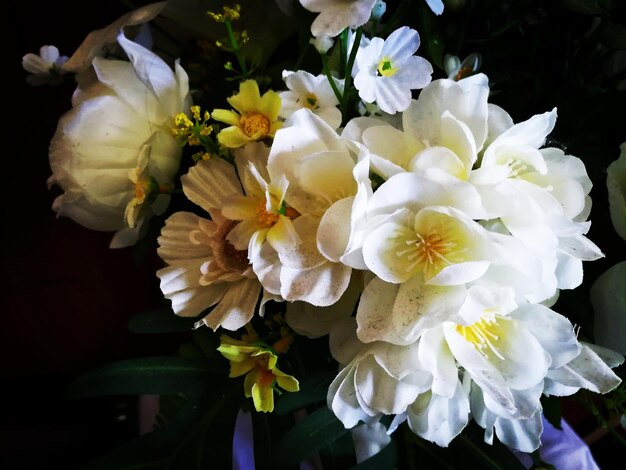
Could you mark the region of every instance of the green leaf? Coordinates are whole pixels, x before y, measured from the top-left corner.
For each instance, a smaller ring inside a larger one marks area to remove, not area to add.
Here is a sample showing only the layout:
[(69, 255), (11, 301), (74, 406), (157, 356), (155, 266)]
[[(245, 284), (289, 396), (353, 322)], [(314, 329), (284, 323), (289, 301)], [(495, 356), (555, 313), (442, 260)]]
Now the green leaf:
[(226, 370), (203, 359), (172, 357), (151, 357), (117, 361), (95, 369), (79, 377), (69, 384), (65, 393), (70, 397), (79, 397), (113, 395), (157, 394), (187, 393), (201, 390), (227, 377)]
[(626, 261), (621, 261), (612, 266), (599, 276), (593, 284), (590, 290), (590, 298), (594, 312), (594, 331), (595, 343), (626, 355), (626, 288)]
[(150, 469), (155, 470), (179, 468), (232, 468), (232, 452), (224, 452), (231, 447), (236, 415), (244, 395), (236, 392), (236, 388), (219, 386), (209, 389), (195, 400), (183, 400), (174, 418), (155, 430), (117, 447), (95, 459), (86, 466), (83, 470), (129, 470)]
[(274, 464), (278, 467), (283, 467), (296, 464), (312, 456), (317, 452), (350, 431), (343, 426), (343, 425), (328, 408), (324, 407), (317, 410), (305, 417), (293, 427), (290, 431), (285, 434), (274, 448), (272, 452), (274, 459)]
[(173, 333), (184, 332), (191, 332), (196, 319), (190, 318), (185, 318), (177, 316), (171, 308), (164, 308), (150, 311), (137, 315), (129, 320), (128, 327), (131, 332), (145, 334)]

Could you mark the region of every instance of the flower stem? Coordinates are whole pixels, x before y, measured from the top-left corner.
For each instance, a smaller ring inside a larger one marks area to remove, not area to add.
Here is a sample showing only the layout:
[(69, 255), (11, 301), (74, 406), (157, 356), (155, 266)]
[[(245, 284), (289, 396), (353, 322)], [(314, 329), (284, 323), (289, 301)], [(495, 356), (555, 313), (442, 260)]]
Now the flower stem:
[(248, 71), (246, 66), (245, 61), (241, 55), (239, 45), (233, 30), (232, 26), (231, 21), (225, 19), (224, 23), (226, 27), (229, 40), (231, 45), (232, 51), (235, 55), (237, 59), (242, 74), (242, 78), (245, 79), (248, 77)]
[(356, 31), (355, 39), (351, 49), (346, 69), (344, 84), (344, 91), (342, 105), (342, 115), (344, 123), (347, 121), (348, 109), (348, 104), (350, 96), (349, 90), (351, 89), (352, 83), (352, 71), (356, 57), (359, 47), (362, 35), (362, 28), (359, 27)]
[(328, 80), (331, 87), (339, 103), (342, 103), (343, 99), (343, 96), (341, 92), (338, 88), (333, 76), (331, 74), (328, 65), (328, 60), (326, 54), (320, 54), (321, 56), (323, 71)]

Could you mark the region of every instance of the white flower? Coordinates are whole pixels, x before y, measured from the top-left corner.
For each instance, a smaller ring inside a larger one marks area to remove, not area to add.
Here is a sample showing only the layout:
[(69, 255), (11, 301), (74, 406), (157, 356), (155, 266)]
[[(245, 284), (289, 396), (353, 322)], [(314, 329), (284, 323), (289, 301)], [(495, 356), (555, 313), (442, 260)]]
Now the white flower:
[(391, 114), (405, 110), (411, 102), (411, 90), (422, 88), (430, 83), (433, 70), (431, 65), (426, 59), (413, 55), (418, 49), (420, 42), (418, 32), (405, 26), (396, 30), (385, 40), (378, 38), (373, 38), (368, 46), (359, 49), (356, 59), (357, 71), (353, 82), (359, 93), (359, 97), (369, 104), (375, 102), (385, 112)]
[(444, 4), (442, 0), (425, 0), (429, 8), (437, 15), (441, 15), (443, 12), (444, 8)]
[(334, 39), (328, 36), (322, 36), (318, 37), (314, 37), (309, 40), (309, 43), (314, 46), (315, 49), (321, 54), (325, 54), (333, 47), (334, 43)]
[(61, 216), (67, 216), (90, 229), (117, 232), (111, 243), (112, 248), (133, 245), (141, 235), (147, 221), (154, 212), (162, 210), (167, 203), (167, 196), (145, 198), (145, 203), (151, 206), (141, 211), (142, 217), (127, 218), (136, 225), (131, 228), (126, 220), (127, 207), (136, 196), (138, 179), (133, 180), (129, 175), (139, 168), (144, 177), (153, 179), (157, 186), (170, 184), (179, 168), (181, 148), (171, 132), (175, 115), (189, 106), (188, 80), (186, 73), (177, 63), (174, 73), (167, 64), (153, 53), (130, 41), (120, 34), (118, 41), (130, 58), (130, 62), (101, 59), (94, 59), (94, 68), (98, 81), (75, 92), (73, 109), (62, 117), (50, 146), (50, 164), (53, 172), (48, 184), (58, 184), (65, 192), (54, 200), (53, 209)]
[[(369, 150), (372, 170), (386, 180), (395, 174), (408, 171), (422, 175), (432, 180), (439, 180), (445, 183), (451, 178), (467, 181), (487, 135), (488, 117), (488, 97), (489, 91), (486, 75), (479, 74), (457, 82), (445, 79), (433, 81), (421, 91), (418, 100), (412, 100), (410, 106), (397, 119), (399, 123), (385, 122), (378, 120), (359, 120), (360, 133), (353, 133), (356, 141), (361, 143)], [(490, 218), (486, 211), (482, 217)]]
[(337, 324), (330, 334), (330, 345), (332, 356), (340, 363), (341, 370), (328, 388), (327, 403), (346, 428), (352, 428), (361, 421), (370, 424), (376, 422), (385, 414), (402, 414), (410, 404), (414, 402), (419, 393), (426, 391), (430, 387), (431, 375), (421, 370), (414, 346), (402, 347), (382, 342), (363, 344), (356, 338), (354, 319), (350, 318)]
[(424, 368), (433, 374), (433, 392), (449, 398), (454, 395), (458, 376), (457, 366), (463, 368), (485, 395), (486, 406), (493, 412), (507, 418), (531, 418), (540, 406), (539, 398), (543, 389), (543, 382), (550, 368), (559, 367), (567, 363), (579, 354), (580, 348), (571, 323), (562, 316), (543, 306), (530, 304), (516, 308), (513, 290), (478, 284), (469, 288), (466, 300), (454, 318), (424, 332), (419, 341), (419, 356)]
[(318, 226), (327, 209), (337, 201), (350, 198), (356, 193), (357, 185), (352, 174), (355, 164), (353, 154), (344, 140), (327, 124), (305, 107), (293, 114), (282, 129), (276, 133), (268, 161), (268, 173), (272, 180), (284, 178), (289, 183), (284, 196), (285, 205), (293, 211), (291, 224), (300, 241), (296, 244), (282, 245), (264, 243), (259, 251), (249, 252), (254, 269), (266, 289), (288, 301), (301, 300), (317, 306), (328, 306), (336, 302), (347, 288), (351, 275), (351, 268), (328, 258), (318, 249)]
[(48, 83), (53, 84), (61, 79), (60, 74), (62, 73), (61, 66), (68, 60), (68, 56), (61, 56), (57, 47), (50, 45), (45, 45), (40, 48), (39, 55), (31, 53), (24, 55), (22, 59), (22, 65), (24, 69), (32, 75), (27, 77), (27, 82), (32, 85), (36, 86)]
[(430, 390), (419, 395), (415, 401), (407, 407), (406, 416), (410, 429), (417, 435), (442, 447), (447, 447), (454, 438), (461, 433), (469, 421), (470, 413), (469, 388), (458, 379), (452, 397), (445, 397), (437, 394)]
[(530, 416), (526, 418), (508, 418), (497, 414), (492, 411), (486, 405), (484, 391), (472, 382), (470, 398), (472, 416), (475, 422), (485, 430), (484, 437), (484, 441), (489, 444), (493, 444), (494, 431), (500, 441), (504, 444), (513, 449), (524, 452), (532, 452), (538, 449), (541, 443), (541, 436), (543, 429), (543, 424), (541, 414), (541, 406)]
[[(487, 211), (494, 217), (498, 217), (512, 235), (537, 251), (549, 263), (555, 259), (556, 264), (551, 270), (558, 289), (571, 289), (582, 283), (582, 261), (599, 259), (603, 255), (599, 248), (585, 237), (590, 225), (585, 219), (589, 213), (591, 182), (586, 173), (584, 165), (578, 158), (564, 154), (561, 150), (551, 147), (540, 149), (556, 122), (556, 109), (507, 128), (492, 119), (490, 125), (495, 124), (501, 131), (485, 149), (479, 168), (471, 172), (470, 180), (480, 192)], [(503, 114), (498, 113), (497, 118), (502, 120)], [(554, 294), (546, 290), (546, 297)], [(545, 297), (532, 299), (542, 301)], [(496, 132), (490, 131), (492, 138)]]
[(314, 37), (327, 36), (334, 37), (338, 35), (347, 27), (354, 29), (366, 23), (369, 19), (376, 0), (299, 0), (303, 7), (310, 11), (315, 12), (319, 14), (311, 25), (311, 31)]
[[(324, 75), (315, 76), (305, 71), (300, 70), (296, 72), (284, 71), (283, 78), (289, 91), (279, 93), (281, 101), (281, 108), (279, 116), (284, 119), (288, 118), (292, 114), (299, 109), (305, 108), (309, 109), (319, 116), (328, 124), (335, 129), (339, 128), (342, 118), (341, 111), (337, 108), (339, 102), (329, 82), (329, 79)], [(343, 85), (340, 81), (335, 80), (336, 85), (341, 92)]]

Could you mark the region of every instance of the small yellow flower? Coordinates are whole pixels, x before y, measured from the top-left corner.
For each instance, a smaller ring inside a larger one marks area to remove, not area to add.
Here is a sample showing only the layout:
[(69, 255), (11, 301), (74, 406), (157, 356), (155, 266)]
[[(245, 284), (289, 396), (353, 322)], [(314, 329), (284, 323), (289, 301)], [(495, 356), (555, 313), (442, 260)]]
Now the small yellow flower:
[(290, 392), (295, 392), (299, 390), (299, 383), (297, 379), (281, 371), (276, 367), (279, 354), (286, 351), (291, 341), (291, 336), (285, 336), (271, 347), (257, 343), (252, 344), (222, 335), (218, 351), (230, 361), (230, 378), (239, 377), (245, 374), (244, 385), (245, 396), (253, 398), (254, 406), (257, 411), (272, 412), (274, 408), (274, 391), (279, 392), (278, 387)]
[(207, 139), (214, 129), (206, 122), (211, 118), (210, 114), (206, 111), (202, 114), (200, 106), (191, 106), (191, 116), (195, 120), (193, 121), (184, 113), (180, 113), (175, 116), (174, 122), (175, 126), (172, 130), (172, 134), (176, 137), (186, 139), (186, 143), (191, 146), (203, 146), (208, 149), (211, 145)]
[(234, 4), (233, 7), (223, 6), (223, 13), (217, 13), (212, 11), (208, 11), (207, 14), (210, 18), (217, 22), (223, 23), (227, 21), (235, 21), (240, 18), (241, 6), (238, 4)]
[(274, 91), (268, 91), (261, 96), (257, 82), (253, 80), (246, 80), (240, 84), (239, 92), (226, 100), (233, 107), (235, 111), (223, 109), (215, 109), (212, 114), (213, 119), (231, 125), (220, 131), (217, 137), (220, 144), (229, 148), (240, 148), (248, 142), (262, 140), (269, 137), (274, 137), (276, 131), (283, 125), (278, 119), (281, 104), (280, 96)]

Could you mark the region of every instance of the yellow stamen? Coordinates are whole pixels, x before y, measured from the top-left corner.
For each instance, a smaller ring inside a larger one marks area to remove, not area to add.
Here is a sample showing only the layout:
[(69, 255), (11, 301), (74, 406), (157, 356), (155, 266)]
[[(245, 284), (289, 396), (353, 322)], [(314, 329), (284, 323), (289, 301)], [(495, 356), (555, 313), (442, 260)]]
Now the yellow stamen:
[(391, 60), (388, 56), (384, 56), (381, 60), (378, 65), (377, 70), (379, 76), (391, 77), (397, 73), (399, 69), (393, 67)]
[(307, 93), (303, 99), (302, 100), (303, 105), (307, 108), (313, 110), (315, 110), (319, 108), (319, 104), (317, 96), (313, 93)]
[(501, 337), (494, 332), (499, 326), (497, 318), (504, 319), (504, 317), (489, 315), (483, 317), (478, 321), (468, 326), (456, 325), (455, 329), (466, 341), (470, 342), (473, 346), (483, 357), (487, 358), (490, 351), (501, 360), (506, 359), (497, 348), (497, 344)]
[(257, 226), (263, 229), (272, 227), (279, 219), (279, 214), (270, 212), (267, 211), (265, 202), (264, 200), (259, 202), (259, 208), (257, 214)]
[(271, 123), (269, 118), (263, 114), (258, 112), (252, 112), (245, 115), (240, 118), (240, 126), (246, 135), (253, 138), (258, 138), (269, 135), (271, 128)]
[(442, 222), (430, 226), (428, 233), (415, 233), (415, 239), (404, 240), (407, 248), (395, 252), (398, 257), (406, 257), (410, 262), (407, 268), (407, 272), (417, 269), (422, 271), (426, 280), (430, 279), (447, 266), (463, 261), (463, 255), (466, 250), (454, 235), (452, 227)]

